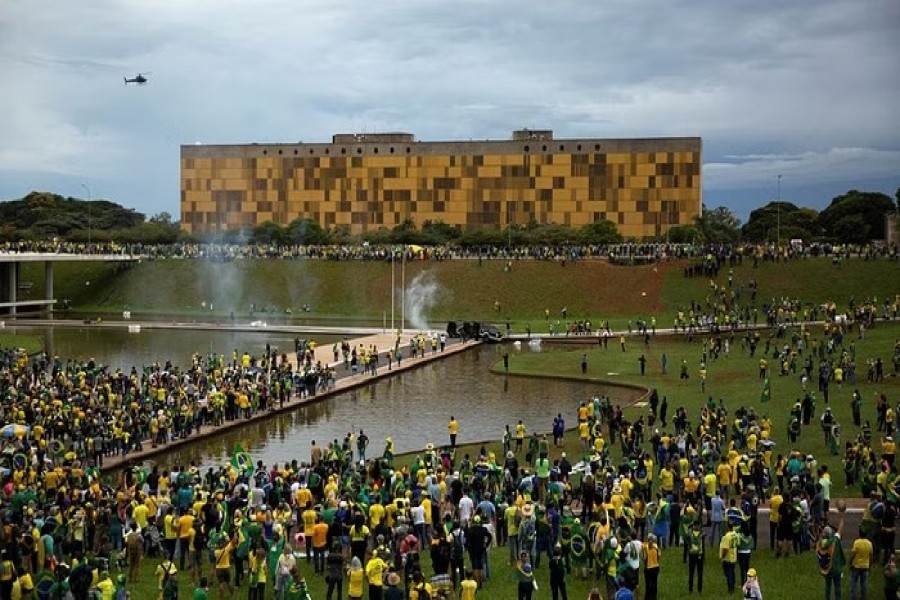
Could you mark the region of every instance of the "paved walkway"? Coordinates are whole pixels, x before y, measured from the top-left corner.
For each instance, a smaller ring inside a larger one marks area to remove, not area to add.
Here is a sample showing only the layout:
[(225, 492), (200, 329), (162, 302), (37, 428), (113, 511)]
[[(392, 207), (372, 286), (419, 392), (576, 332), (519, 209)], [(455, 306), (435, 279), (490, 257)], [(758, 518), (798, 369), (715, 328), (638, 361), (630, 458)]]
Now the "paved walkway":
[[(124, 455), (104, 457), (103, 472), (111, 472), (133, 463), (139, 464), (146, 459), (211, 437), (248, 424), (313, 403), (322, 401), (335, 395), (428, 363), (465, 350), (482, 342), (468, 342), (464, 344), (458, 339), (448, 339), (444, 352), (427, 352), (424, 357), (410, 358), (409, 343), (416, 334), (405, 332), (400, 335), (403, 358), (400, 365), (394, 363), (392, 369), (387, 368), (386, 351), (393, 348), (396, 341), (396, 334), (379, 333), (357, 338), (348, 338), (351, 348), (363, 346), (368, 350), (373, 344), (379, 351), (379, 367), (376, 375), (355, 373), (344, 367), (343, 360), (334, 363), (330, 344), (318, 346), (315, 351), (318, 360), (335, 367), (336, 379), (334, 389), (301, 399), (294, 396), (282, 406), (276, 405), (268, 410), (255, 413), (249, 418), (228, 421), (218, 426), (203, 425), (201, 433), (194, 433), (187, 437), (173, 440), (154, 448), (148, 441), (144, 441), (142, 450)], [(291, 354), (289, 360), (296, 369), (296, 354)]]

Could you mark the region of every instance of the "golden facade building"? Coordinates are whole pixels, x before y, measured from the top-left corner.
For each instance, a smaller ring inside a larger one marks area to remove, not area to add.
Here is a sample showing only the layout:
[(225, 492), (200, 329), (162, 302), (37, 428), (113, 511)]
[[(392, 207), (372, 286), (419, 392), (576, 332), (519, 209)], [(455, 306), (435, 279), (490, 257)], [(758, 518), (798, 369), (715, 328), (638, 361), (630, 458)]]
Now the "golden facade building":
[(518, 130), (509, 141), (418, 142), (408, 133), (336, 134), (331, 143), (216, 145), (186, 145), (181, 147), (181, 224), (187, 232), (201, 234), (252, 228), (269, 220), (283, 226), (298, 218), (312, 219), (326, 229), (345, 227), (353, 234), (397, 226), (409, 218), (420, 228), (427, 220), (460, 226), (464, 230), (553, 223), (577, 227), (603, 219), (611, 220), (625, 237), (661, 236), (672, 226), (691, 223), (701, 213), (701, 141), (699, 137), (631, 139), (554, 139), (551, 131)]

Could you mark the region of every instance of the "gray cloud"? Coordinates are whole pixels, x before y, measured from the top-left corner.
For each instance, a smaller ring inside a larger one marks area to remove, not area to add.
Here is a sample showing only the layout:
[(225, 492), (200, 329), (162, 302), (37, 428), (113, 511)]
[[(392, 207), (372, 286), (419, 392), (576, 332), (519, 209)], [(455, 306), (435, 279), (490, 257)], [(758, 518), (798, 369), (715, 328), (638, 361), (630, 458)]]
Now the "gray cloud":
[[(900, 47), (900, 5), (890, 0), (851, 0), (733, 3), (679, 0), (529, 3), (498, 1), (339, 3), (288, 0), (171, 2), (135, 0), (96, 0), (87, 4), (13, 0), (0, 15), (0, 76), (8, 93), (0, 101), (0, 137), (14, 142), (0, 151), (4, 197), (26, 193), (36, 181), (61, 177), (70, 187), (59, 192), (78, 195), (81, 179), (94, 181), (104, 194), (145, 212), (178, 211), (178, 144), (195, 142), (322, 141), (339, 131), (407, 130), (424, 139), (504, 138), (518, 126), (551, 127), (561, 136), (610, 136), (703, 135), (707, 196), (755, 183), (781, 169), (796, 181), (884, 179), (900, 173), (900, 78), (895, 77)], [(120, 77), (142, 71), (154, 72), (147, 87), (123, 86)]]

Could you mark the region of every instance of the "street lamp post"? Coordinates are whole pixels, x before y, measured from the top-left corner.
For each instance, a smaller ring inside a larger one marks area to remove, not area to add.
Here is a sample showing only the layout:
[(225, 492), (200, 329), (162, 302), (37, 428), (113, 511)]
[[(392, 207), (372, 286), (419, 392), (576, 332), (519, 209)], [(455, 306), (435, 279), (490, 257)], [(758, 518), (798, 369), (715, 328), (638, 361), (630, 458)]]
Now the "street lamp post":
[(81, 183), (82, 186), (86, 191), (88, 195), (88, 205), (87, 209), (88, 221), (88, 252), (90, 252), (90, 248), (92, 240), (92, 233), (91, 212), (92, 196), (90, 188), (86, 183)]

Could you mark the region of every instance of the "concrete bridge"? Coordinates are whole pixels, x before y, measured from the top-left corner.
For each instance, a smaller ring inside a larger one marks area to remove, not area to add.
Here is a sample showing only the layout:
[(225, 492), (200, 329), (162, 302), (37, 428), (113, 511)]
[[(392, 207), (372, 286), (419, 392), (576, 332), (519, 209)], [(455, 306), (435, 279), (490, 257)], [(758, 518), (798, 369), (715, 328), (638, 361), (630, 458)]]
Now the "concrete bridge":
[[(121, 254), (75, 254), (32, 252), (0, 252), (0, 314), (14, 316), (20, 311), (52, 313), (55, 304), (53, 278), (53, 264), (57, 262), (136, 262), (143, 258), (141, 255)], [(20, 268), (23, 263), (38, 263), (44, 263), (45, 293), (43, 299), (18, 300), (18, 294), (20, 287)]]

